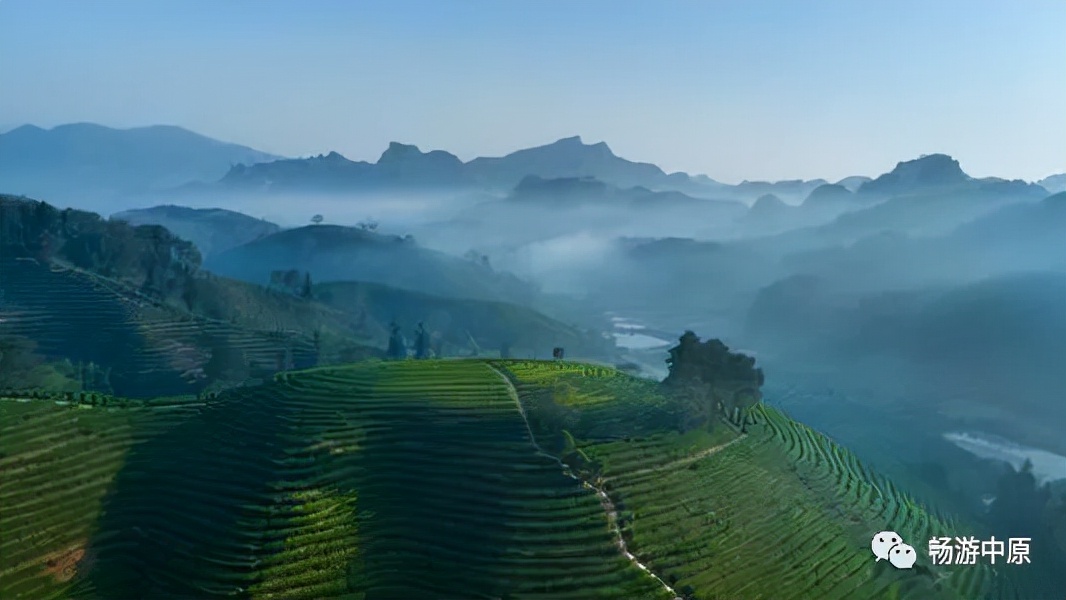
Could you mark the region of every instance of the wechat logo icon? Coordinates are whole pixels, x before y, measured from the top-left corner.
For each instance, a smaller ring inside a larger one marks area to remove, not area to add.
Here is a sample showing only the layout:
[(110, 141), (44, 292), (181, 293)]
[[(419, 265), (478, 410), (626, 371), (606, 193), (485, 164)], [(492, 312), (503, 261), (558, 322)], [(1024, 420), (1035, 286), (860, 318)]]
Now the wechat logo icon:
[(883, 531), (874, 535), (871, 544), (871, 549), (876, 558), (876, 561), (887, 560), (898, 569), (911, 569), (916, 561), (916, 553), (913, 547), (904, 543), (901, 536), (897, 533), (892, 531)]

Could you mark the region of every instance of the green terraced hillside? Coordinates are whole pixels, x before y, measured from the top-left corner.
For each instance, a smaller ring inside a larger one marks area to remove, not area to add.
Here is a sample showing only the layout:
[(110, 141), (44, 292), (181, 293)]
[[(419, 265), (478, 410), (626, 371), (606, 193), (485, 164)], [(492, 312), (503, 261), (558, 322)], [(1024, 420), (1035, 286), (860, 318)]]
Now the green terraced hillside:
[(1013, 597), (993, 571), (966, 566), (947, 573), (922, 567), (906, 573), (872, 561), (868, 538), (875, 531), (893, 527), (921, 550), (923, 536), (953, 527), (928, 513), (856, 462), (850, 453), (770, 408), (760, 408), (746, 435), (721, 424), (711, 431), (677, 434), (669, 402), (653, 384), (603, 367), (560, 362), (449, 360), (363, 363), (284, 374), (265, 386), (235, 389), (205, 401), (169, 400), (126, 408), (73, 406), (46, 400), (0, 399), (0, 598), (564, 598), (668, 599), (685, 594), (695, 598), (942, 598)]
[(53, 360), (64, 358), (72, 361), (91, 362), (111, 369), (110, 382), (116, 394), (137, 397), (165, 394), (195, 393), (199, 389), (198, 380), (204, 377), (202, 369), (212, 351), (211, 346), (224, 345), (241, 354), (250, 366), (266, 370), (276, 364), (278, 352), (288, 350), (295, 364), (312, 365), (316, 359), (311, 336), (293, 329), (289, 322), (284, 331), (245, 327), (188, 313), (140, 294), (118, 282), (79, 270), (38, 264), (30, 260), (2, 258), (0, 262), (0, 321), (0, 343), (6, 335), (33, 340), (36, 353)]

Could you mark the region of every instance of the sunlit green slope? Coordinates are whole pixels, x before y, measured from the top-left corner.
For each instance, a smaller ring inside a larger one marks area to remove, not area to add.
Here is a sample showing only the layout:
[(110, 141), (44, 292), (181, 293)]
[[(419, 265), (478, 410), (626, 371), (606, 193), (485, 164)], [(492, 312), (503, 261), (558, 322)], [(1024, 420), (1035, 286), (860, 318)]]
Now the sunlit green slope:
[(868, 537), (882, 529), (896, 529), (922, 553), (927, 535), (954, 527), (930, 515), (821, 436), (765, 407), (744, 436), (721, 423), (714, 430), (676, 434), (670, 403), (653, 385), (602, 367), (552, 362), (451, 360), (363, 363), (291, 373), (266, 386), (237, 389), (205, 401), (173, 400), (126, 408), (68, 406), (50, 400), (0, 401), (0, 598), (82, 598), (238, 597), (243, 598), (675, 598), (977, 598), (989, 592), (1005, 598), (990, 570), (977, 567), (900, 571), (872, 560)]

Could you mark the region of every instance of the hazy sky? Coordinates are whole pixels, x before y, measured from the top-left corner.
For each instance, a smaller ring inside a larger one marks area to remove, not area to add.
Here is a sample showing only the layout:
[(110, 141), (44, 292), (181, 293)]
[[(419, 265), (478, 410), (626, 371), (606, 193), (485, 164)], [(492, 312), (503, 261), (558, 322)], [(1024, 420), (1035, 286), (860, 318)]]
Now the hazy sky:
[(495, 155), (577, 134), (587, 142), (606, 141), (618, 155), (728, 181), (875, 175), (921, 153), (944, 152), (954, 155), (971, 175), (1035, 179), (1066, 168), (1066, 0), (778, 1), (771, 2), (711, 1), (535, 0), (319, 1), (100, 1), (0, 0), (0, 127), (90, 121), (120, 127), (165, 123), (292, 157), (336, 150), (353, 159), (376, 160), (390, 139), (450, 151), (466, 160), (478, 155)]

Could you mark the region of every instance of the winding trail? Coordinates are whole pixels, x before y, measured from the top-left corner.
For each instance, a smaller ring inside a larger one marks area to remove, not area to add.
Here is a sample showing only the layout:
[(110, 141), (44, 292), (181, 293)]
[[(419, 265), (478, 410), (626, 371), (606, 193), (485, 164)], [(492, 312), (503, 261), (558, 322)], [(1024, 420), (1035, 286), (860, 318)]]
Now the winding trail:
[[(686, 465), (697, 461), (707, 457), (727, 448), (733, 444), (741, 441), (747, 437), (747, 433), (742, 433), (737, 437), (725, 443), (701, 451), (695, 454), (670, 461), (663, 464), (633, 471), (624, 474), (627, 476), (637, 476), (669, 469)], [(619, 475), (608, 477), (603, 477), (602, 480), (605, 481), (616, 479)]]
[(518, 392), (510, 378), (495, 366), (486, 363), (487, 367), (493, 371), (506, 385), (511, 398), (515, 403), (524, 423), (532, 445), (538, 454), (550, 459), (559, 465), (564, 475), (581, 483), (582, 486), (595, 492), (608, 518), (609, 526), (615, 535), (617, 545), (621, 553), (636, 566), (653, 578), (668, 592), (674, 596), (676, 600), (680, 599), (679, 594), (668, 584), (651, 570), (630, 552), (618, 524), (618, 512), (615, 505), (606, 492), (602, 489), (576, 475), (561, 459), (543, 449), (536, 440), (531, 428), (524, 408), (520, 400)]

